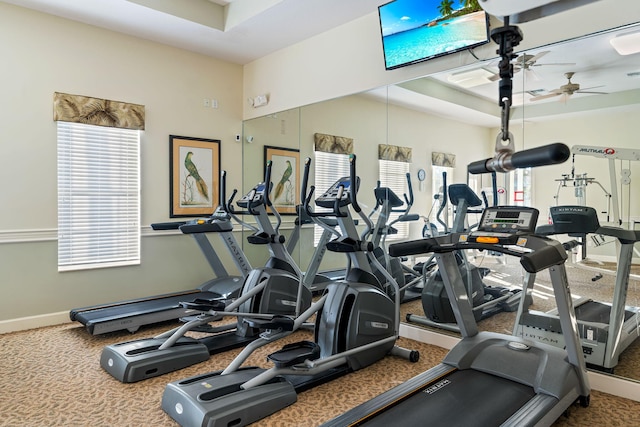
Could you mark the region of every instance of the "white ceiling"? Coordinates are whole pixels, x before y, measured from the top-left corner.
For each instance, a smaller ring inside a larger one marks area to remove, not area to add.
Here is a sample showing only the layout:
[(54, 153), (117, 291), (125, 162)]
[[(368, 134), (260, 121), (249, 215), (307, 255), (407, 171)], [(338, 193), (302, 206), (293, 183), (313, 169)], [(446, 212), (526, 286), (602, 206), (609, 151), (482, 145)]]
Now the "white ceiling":
[[(174, 0), (1, 0), (9, 3), (208, 55), (233, 63), (244, 64), (363, 16), (374, 12), (386, 0), (182, 0), (178, 3)], [(547, 52), (532, 68), (533, 73), (518, 72), (514, 78), (514, 111), (525, 102), (527, 120), (540, 119), (623, 104), (628, 108), (639, 108), (640, 92), (629, 92), (640, 87), (640, 77), (630, 78), (627, 74), (640, 71), (640, 54), (619, 56), (608, 42), (616, 33), (607, 33), (598, 36), (526, 51), (531, 55)], [(483, 126), (494, 127), (500, 124), (497, 105), (498, 81), (464, 89), (448, 81), (451, 71), (407, 83), (373, 91), (368, 95), (387, 98), (396, 104)], [(573, 94), (566, 103), (558, 102), (562, 96), (532, 102), (527, 91), (543, 94), (566, 83), (564, 72), (576, 72), (571, 82), (580, 84), (582, 88), (596, 87), (609, 95)], [(497, 60), (475, 64), (464, 69), (483, 68), (497, 73)], [(540, 65), (554, 63), (574, 63), (574, 65)]]
[[(1, 0), (9, 3), (66, 18), (215, 57), (232, 63), (245, 64), (271, 53), (376, 11), (378, 6), (385, 0), (182, 0), (178, 2), (169, 0)], [(214, 29), (217, 17), (221, 23)]]

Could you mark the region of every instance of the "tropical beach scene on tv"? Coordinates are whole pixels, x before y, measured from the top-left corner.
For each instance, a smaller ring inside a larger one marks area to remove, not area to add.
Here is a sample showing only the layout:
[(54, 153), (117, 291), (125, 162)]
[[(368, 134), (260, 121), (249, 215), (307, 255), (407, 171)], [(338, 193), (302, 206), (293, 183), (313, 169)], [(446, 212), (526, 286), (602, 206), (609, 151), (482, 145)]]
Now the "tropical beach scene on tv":
[(488, 32), (486, 15), (479, 5), (477, 0), (396, 0), (379, 7), (379, 12), (386, 66), (387, 70), (478, 45), (488, 41)]

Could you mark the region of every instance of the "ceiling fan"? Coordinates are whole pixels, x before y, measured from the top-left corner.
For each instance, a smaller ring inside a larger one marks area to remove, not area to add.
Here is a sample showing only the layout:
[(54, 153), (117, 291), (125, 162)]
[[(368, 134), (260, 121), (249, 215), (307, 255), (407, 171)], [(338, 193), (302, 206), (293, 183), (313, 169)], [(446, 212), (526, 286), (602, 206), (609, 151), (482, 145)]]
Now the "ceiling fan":
[(567, 101), (569, 97), (575, 93), (602, 94), (608, 94), (605, 92), (599, 92), (591, 91), (589, 90), (601, 87), (603, 85), (581, 89), (579, 83), (573, 83), (571, 80), (575, 73), (573, 72), (567, 72), (563, 74), (568, 80), (567, 84), (563, 85), (556, 89), (551, 90), (547, 94), (535, 96), (530, 99), (532, 101), (536, 101), (545, 99), (557, 96), (561, 96), (560, 101), (565, 102)]
[[(551, 52), (549, 51), (543, 51), (535, 55), (532, 55), (524, 53), (515, 58), (511, 63), (513, 67), (514, 74), (523, 71), (527, 79), (535, 81), (540, 80), (540, 79), (532, 68), (534, 67), (547, 66), (566, 66), (575, 65), (575, 63), (536, 63), (544, 56)], [(496, 74), (489, 79), (492, 81), (496, 81), (500, 79), (499, 74)]]

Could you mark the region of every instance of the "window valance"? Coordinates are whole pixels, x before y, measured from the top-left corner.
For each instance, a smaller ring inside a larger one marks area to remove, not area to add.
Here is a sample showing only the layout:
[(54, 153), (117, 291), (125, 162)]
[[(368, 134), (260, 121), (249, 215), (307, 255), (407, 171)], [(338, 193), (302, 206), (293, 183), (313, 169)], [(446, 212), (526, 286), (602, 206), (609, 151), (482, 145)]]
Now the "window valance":
[(379, 160), (383, 160), (403, 162), (412, 163), (412, 148), (408, 147), (404, 147), (392, 145), (380, 144), (378, 146), (378, 156)]
[(345, 137), (331, 135), (319, 133), (314, 133), (314, 151), (326, 152), (336, 154), (353, 154), (353, 139)]
[(145, 107), (141, 105), (90, 97), (54, 92), (54, 121), (62, 121), (95, 125), (100, 126), (137, 130), (144, 130), (145, 126)]
[(447, 153), (436, 152), (432, 152), (432, 160), (431, 162), (433, 166), (455, 167), (456, 155)]

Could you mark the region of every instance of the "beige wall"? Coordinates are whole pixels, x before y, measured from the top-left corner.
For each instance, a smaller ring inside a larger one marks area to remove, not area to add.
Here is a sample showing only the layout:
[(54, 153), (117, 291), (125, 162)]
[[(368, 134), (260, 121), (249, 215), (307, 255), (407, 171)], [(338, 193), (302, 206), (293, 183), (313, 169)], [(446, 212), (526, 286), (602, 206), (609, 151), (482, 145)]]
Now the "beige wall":
[[(0, 123), (0, 175), (2, 202), (0, 213), (0, 294), (0, 320), (62, 311), (81, 306), (193, 288), (211, 277), (210, 270), (192, 238), (180, 235), (156, 237), (148, 228), (150, 222), (169, 221), (169, 134), (221, 139), (223, 168), (241, 170), (241, 145), (235, 142), (235, 135), (242, 131), (242, 67), (200, 55), (33, 11), (0, 3), (0, 48), (2, 87)], [(58, 273), (56, 236), (57, 218), (56, 126), (52, 119), (53, 94), (57, 91), (142, 104), (146, 107), (146, 127), (141, 140), (142, 216), (142, 264), (137, 266), (76, 272)], [(219, 104), (219, 109), (203, 108), (203, 98), (216, 98)], [(242, 177), (237, 173), (230, 176), (229, 186), (240, 187)]]

